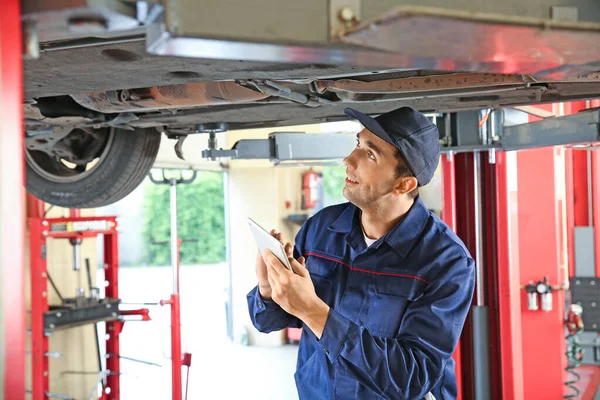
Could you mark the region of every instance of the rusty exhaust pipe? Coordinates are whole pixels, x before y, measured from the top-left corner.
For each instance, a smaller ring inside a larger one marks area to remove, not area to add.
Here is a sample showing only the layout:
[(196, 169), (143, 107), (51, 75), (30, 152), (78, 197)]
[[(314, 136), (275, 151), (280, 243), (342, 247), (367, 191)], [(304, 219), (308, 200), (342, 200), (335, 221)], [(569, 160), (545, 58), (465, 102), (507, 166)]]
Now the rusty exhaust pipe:
[(382, 94), (433, 91), (453, 89), (467, 89), (493, 87), (508, 85), (524, 86), (532, 81), (525, 76), (482, 73), (453, 73), (447, 74), (401, 78), (369, 82), (346, 79), (334, 80), (322, 80), (314, 82), (314, 87), (317, 93), (322, 94), (326, 92), (349, 93)]
[(153, 110), (229, 104), (252, 102), (268, 98), (270, 95), (244, 87), (232, 81), (221, 81), (217, 82), (196, 82), (177, 85), (172, 85), (116, 91), (107, 91), (70, 95), (77, 103), (86, 108), (103, 113), (149, 111)]

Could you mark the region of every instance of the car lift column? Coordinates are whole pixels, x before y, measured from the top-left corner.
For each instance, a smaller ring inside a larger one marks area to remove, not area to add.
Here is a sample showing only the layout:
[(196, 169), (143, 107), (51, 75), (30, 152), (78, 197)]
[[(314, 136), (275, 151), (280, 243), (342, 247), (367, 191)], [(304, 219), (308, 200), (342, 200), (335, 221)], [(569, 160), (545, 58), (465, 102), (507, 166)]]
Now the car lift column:
[[(588, 299), (584, 294), (587, 290), (587, 284), (595, 283), (594, 278), (600, 277), (600, 150), (596, 148), (583, 149), (567, 148), (565, 156), (567, 221), (567, 240), (569, 259), (569, 272), (571, 295), (568, 303), (580, 303), (583, 309), (584, 328), (579, 341), (593, 345), (598, 339), (594, 300), (598, 299), (592, 292)], [(577, 390), (581, 399), (591, 399), (597, 391), (600, 380), (600, 369), (589, 364), (594, 358), (594, 349), (584, 345), (583, 362), (581, 366), (569, 371), (566, 379), (574, 384), (569, 385), (569, 394), (575, 394)], [(569, 115), (578, 113), (590, 108), (599, 108), (600, 100), (588, 100), (565, 103), (559, 110), (561, 114)], [(569, 365), (574, 367), (579, 363), (574, 360), (576, 353), (570, 352), (568, 359)], [(579, 381), (571, 371), (581, 375)], [(569, 345), (566, 350), (574, 350)]]
[(491, 399), (491, 386), (490, 371), (491, 367), (490, 356), (490, 317), (486, 293), (488, 285), (486, 282), (489, 272), (490, 259), (485, 254), (483, 210), (487, 206), (484, 195), (484, 172), (482, 164), (482, 154), (476, 151), (473, 155), (473, 190), (474, 194), (473, 201), (475, 247), (473, 256), (475, 260), (476, 280), (474, 302), (471, 312), (472, 332), (474, 362), (474, 384), (475, 398), (484, 400)]
[[(591, 208), (593, 225), (595, 229), (594, 234), (595, 257), (596, 269), (596, 276), (600, 278), (600, 149), (598, 147), (592, 151), (591, 158), (592, 165), (591, 166), (591, 177), (592, 203), (593, 203)], [(600, 107), (600, 100), (593, 100), (589, 103), (591, 108)]]
[[(488, 167), (482, 160), (487, 160), (486, 154), (465, 152), (454, 154), (443, 154), (441, 159), (443, 186), (443, 219), (462, 239), (471, 253), (482, 265), (478, 270), (487, 269), (486, 255), (487, 246), (485, 241), (488, 236), (486, 229), (477, 230), (475, 214), (475, 179), (481, 180), (479, 196), (480, 206), (484, 207), (488, 194), (489, 187), (486, 183)], [(476, 392), (484, 398), (500, 399), (499, 394), (489, 389), (497, 386), (495, 372), (493, 365), (496, 346), (488, 332), (494, 325), (490, 323), (496, 318), (494, 313), (487, 315), (490, 329), (486, 326), (484, 330), (474, 329), (481, 321), (474, 314), (480, 312), (476, 296), (474, 296), (472, 309), (467, 319), (459, 342), (453, 356), (457, 366), (456, 371), (458, 395), (456, 399), (467, 399), (476, 398)], [(490, 304), (487, 278), (490, 274), (478, 272), (479, 298), (486, 305)], [(476, 344), (485, 346), (486, 350), (482, 355), (481, 348), (474, 348)], [(480, 364), (486, 364), (485, 371), (478, 370)], [(486, 221), (481, 220), (481, 227), (491, 225)], [(475, 168), (478, 161), (480, 168)], [(475, 362), (476, 356), (481, 358)], [(479, 250), (475, 249), (479, 243)]]
[(0, 398), (19, 400), (25, 398), (25, 340), (26, 336), (25, 319), (24, 274), (24, 229), (25, 225), (24, 202), (24, 180), (22, 110), (22, 59), (20, 9), (20, 2), (16, 0), (3, 0), (0, 14), (0, 200), (0, 392)]
[(501, 399), (500, 382), (499, 362), (500, 364), (496, 296), (496, 274), (497, 264), (495, 260), (495, 216), (491, 211), (494, 207), (494, 193), (495, 181), (492, 173), (496, 155), (484, 150), (458, 155), (457, 181), (461, 182), (457, 189), (461, 196), (458, 201), (461, 206), (459, 210), (459, 234), (464, 236), (466, 244), (475, 261), (476, 273), (476, 282), (471, 311), (463, 332), (463, 360), (469, 360), (469, 365), (463, 365), (463, 370), (469, 374), (463, 383), (465, 387), (465, 398)]
[[(442, 219), (455, 233), (457, 229), (456, 210), (456, 178), (454, 157), (453, 153), (442, 155), (440, 160), (442, 177)], [(463, 396), (462, 379), (462, 372), (461, 339), (457, 344), (453, 357), (456, 364), (455, 369), (457, 388), (457, 400), (462, 400)]]
[(595, 149), (592, 154), (592, 188), (593, 192), (592, 196), (593, 200), (593, 225), (595, 229), (594, 241), (595, 251), (596, 272), (596, 276), (600, 278), (600, 149)]
[[(527, 285), (530, 281), (537, 282), (547, 276), (551, 286), (560, 286), (564, 284), (567, 261), (562, 231), (567, 228), (563, 224), (564, 218), (562, 206), (566, 200), (561, 197), (564, 175), (560, 153), (563, 149), (554, 147), (521, 151), (517, 153), (517, 227), (519, 236), (517, 253), (520, 266), (520, 285)], [(560, 398), (564, 391), (566, 359), (566, 344), (564, 328), (565, 300), (564, 290), (553, 291), (552, 310), (527, 310), (526, 290), (521, 290), (523, 365), (524, 398)], [(553, 112), (553, 105), (538, 106)], [(537, 117), (529, 116), (529, 122), (538, 121)]]
[(173, 400), (182, 400), (182, 380), (181, 371), (182, 367), (181, 348), (181, 332), (180, 309), (179, 284), (179, 268), (180, 264), (179, 255), (179, 248), (177, 224), (177, 179), (170, 179), (170, 225), (171, 257), (171, 265), (173, 276), (173, 287), (169, 302), (171, 309), (171, 347), (172, 369), (172, 392)]
[(516, 178), (516, 153), (497, 152), (494, 172), (496, 184), (496, 203), (494, 211), (496, 218), (496, 234), (495, 241), (497, 261), (498, 309), (498, 323), (499, 329), (498, 336), (500, 356), (500, 383), (503, 399), (524, 400), (523, 375), (523, 348), (521, 332), (521, 303), (520, 274), (517, 249), (518, 245), (518, 232)]

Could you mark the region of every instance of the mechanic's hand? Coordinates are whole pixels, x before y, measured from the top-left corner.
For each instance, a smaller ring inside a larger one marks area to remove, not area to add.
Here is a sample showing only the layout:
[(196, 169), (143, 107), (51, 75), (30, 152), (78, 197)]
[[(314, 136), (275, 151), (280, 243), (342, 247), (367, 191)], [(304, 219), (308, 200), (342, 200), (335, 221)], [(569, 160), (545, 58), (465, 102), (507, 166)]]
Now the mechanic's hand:
[[(271, 300), (271, 287), (268, 278), (267, 267), (264, 260), (259, 251), (256, 258), (256, 272), (258, 280), (259, 292), (261, 296), (264, 300)], [(284, 248), (288, 257), (293, 257), (293, 245), (290, 243), (284, 243), (282, 234), (274, 229), (270, 230), (270, 234), (281, 242), (284, 246)]]
[(265, 258), (268, 274), (268, 280), (272, 290), (271, 297), (279, 306), (287, 312), (299, 318), (320, 338), (326, 322), (329, 311), (329, 306), (316, 295), (315, 289), (309, 273), (305, 266), (305, 259), (301, 256), (297, 261), (292, 257), (288, 258), (294, 272), (287, 269), (279, 260), (275, 255), (267, 251)]

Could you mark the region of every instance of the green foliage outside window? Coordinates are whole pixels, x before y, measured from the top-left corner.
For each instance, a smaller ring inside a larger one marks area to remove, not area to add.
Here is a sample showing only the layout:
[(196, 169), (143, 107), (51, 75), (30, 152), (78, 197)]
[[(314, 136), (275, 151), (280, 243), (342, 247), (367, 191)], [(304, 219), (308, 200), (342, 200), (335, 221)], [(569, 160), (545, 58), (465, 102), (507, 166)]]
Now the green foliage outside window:
[(324, 167), (322, 171), (324, 192), (324, 206), (342, 203), (348, 201), (342, 196), (342, 191), (345, 185), (346, 172), (345, 174), (346, 167), (342, 165), (343, 166), (330, 166)]
[[(197, 239), (197, 242), (182, 243), (181, 250), (181, 265), (220, 263), (226, 261), (226, 253), (223, 174), (218, 172), (199, 171), (196, 180), (191, 184), (177, 185), (178, 236), (182, 239)], [(142, 231), (145, 265), (159, 266), (170, 265), (170, 244), (152, 244), (157, 241), (170, 241), (170, 185), (155, 185), (147, 179), (144, 183), (144, 221)], [(159, 178), (159, 172), (154, 175)]]
[[(197, 242), (183, 242), (181, 249), (181, 264), (186, 265), (219, 263), (226, 261), (225, 214), (223, 173), (199, 170), (196, 180), (191, 184), (177, 186), (178, 232), (180, 239), (197, 239)], [(170, 243), (152, 244), (156, 242), (168, 242), (170, 238), (170, 189), (169, 185), (155, 185), (147, 179), (144, 183), (144, 220), (142, 226), (142, 233), (145, 265), (154, 266), (170, 265)], [(324, 191), (324, 206), (346, 202), (342, 194), (346, 175), (344, 166), (330, 166), (322, 168)], [(179, 172), (169, 171), (166, 178), (179, 176)], [(159, 171), (154, 171), (157, 178), (161, 176)]]

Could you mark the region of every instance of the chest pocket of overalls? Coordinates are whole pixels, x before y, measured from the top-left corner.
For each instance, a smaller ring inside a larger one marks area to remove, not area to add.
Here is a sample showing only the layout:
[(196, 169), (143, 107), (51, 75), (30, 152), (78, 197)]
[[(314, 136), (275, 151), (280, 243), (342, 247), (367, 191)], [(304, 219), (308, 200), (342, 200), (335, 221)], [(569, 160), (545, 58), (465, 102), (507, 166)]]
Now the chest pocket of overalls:
[(324, 263), (320, 260), (316, 260), (309, 257), (306, 262), (306, 266), (308, 270), (316, 292), (317, 296), (326, 303), (331, 306), (333, 284), (332, 282), (335, 263), (328, 261)]
[(371, 296), (367, 299), (366, 312), (364, 321), (372, 335), (386, 337), (395, 337), (399, 329), (403, 317), (408, 306), (422, 297), (427, 284), (424, 282), (412, 278), (392, 276), (378, 275), (373, 278), (369, 292)]

